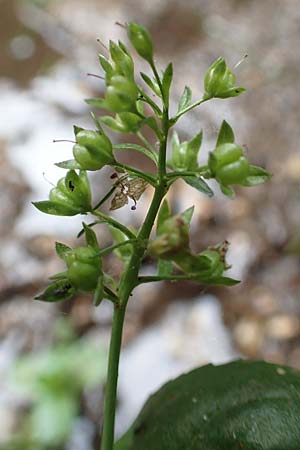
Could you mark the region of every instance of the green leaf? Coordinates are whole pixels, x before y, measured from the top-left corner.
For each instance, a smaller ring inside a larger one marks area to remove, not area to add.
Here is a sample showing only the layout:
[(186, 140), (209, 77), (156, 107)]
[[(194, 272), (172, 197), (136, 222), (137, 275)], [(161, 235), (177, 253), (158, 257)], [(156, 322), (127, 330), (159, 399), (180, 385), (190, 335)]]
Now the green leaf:
[(235, 197), (235, 192), (233, 188), (229, 186), (225, 186), (220, 183), (218, 184), (220, 184), (220, 188), (223, 194), (232, 199), (236, 198)]
[(57, 254), (61, 259), (65, 261), (66, 260), (66, 256), (71, 252), (72, 252), (72, 248), (64, 244), (59, 242), (55, 242), (55, 249)]
[(84, 128), (76, 126), (75, 124), (73, 127), (75, 138), (76, 136), (79, 132), (84, 130)]
[(55, 163), (56, 166), (61, 168), (70, 170), (81, 169), (81, 167), (79, 163), (76, 160), (72, 159), (73, 160), (68, 160), (57, 163)]
[(51, 275), (49, 278), (49, 280), (64, 280), (68, 279), (68, 271), (63, 271), (65, 272), (61, 272)]
[(183, 218), (185, 223), (188, 225), (190, 224), (194, 211), (194, 206), (187, 208), (182, 214), (181, 212), (181, 217)]
[(173, 270), (173, 266), (172, 262), (168, 260), (158, 259), (157, 274), (159, 276), (164, 277), (169, 276), (172, 274)]
[[(126, 245), (123, 245), (119, 247), (114, 250), (114, 254), (122, 261), (126, 264), (128, 263), (131, 257), (132, 253), (132, 248), (130, 244)], [(109, 228), (113, 238), (114, 242), (114, 243), (119, 244), (127, 241), (128, 237), (120, 230), (116, 228), (109, 224)]]
[(240, 360), (227, 364), (216, 366), (210, 364), (194, 370), (169, 382), (149, 398), (129, 431), (116, 444), (113, 450), (284, 450), (298, 450), (300, 440), (300, 372), (285, 366), (258, 361), (253, 362)]
[(40, 201), (31, 203), (39, 210), (47, 214), (62, 216), (72, 216), (78, 214), (78, 209), (73, 208), (57, 202), (49, 201)]
[(114, 118), (111, 116), (101, 116), (101, 121), (112, 130), (116, 132), (121, 132), (121, 133), (125, 132), (125, 128), (123, 124), (119, 122)]
[(98, 251), (99, 249), (99, 247), (96, 235), (92, 228), (83, 222), (82, 223), (85, 235), (86, 243), (87, 245), (92, 247)]
[(186, 86), (185, 86), (184, 90), (180, 98), (178, 107), (177, 114), (179, 113), (189, 106), (190, 106), (192, 99), (192, 92), (190, 87)]
[(172, 82), (173, 74), (173, 68), (172, 63), (169, 63), (166, 69), (163, 74), (162, 81), (162, 88), (164, 96), (165, 101), (167, 101), (169, 99), (169, 95), (170, 87)]
[(63, 280), (60, 280), (50, 284), (43, 293), (35, 297), (35, 299), (47, 302), (56, 302), (64, 300), (70, 299), (76, 294), (76, 290), (67, 279)]
[(224, 120), (223, 119), (218, 135), (216, 146), (217, 147), (223, 144), (228, 143), (234, 143), (235, 138), (234, 135), (233, 131), (230, 125)]
[(91, 106), (96, 107), (94, 108), (105, 109), (110, 109), (107, 104), (105, 100), (106, 99), (100, 98), (88, 98), (90, 99), (85, 99), (85, 102)]
[(249, 170), (249, 175), (248, 175), (243, 183), (243, 186), (253, 186), (264, 183), (265, 181), (269, 180), (272, 176), (272, 174), (268, 172), (264, 169), (260, 167), (252, 165), (250, 165)]
[(221, 276), (220, 277), (212, 278), (207, 279), (207, 280), (199, 278), (199, 281), (204, 283), (207, 284), (215, 286), (233, 286), (241, 282), (238, 280), (233, 279), (229, 277), (225, 277)]
[(151, 79), (148, 75), (142, 72), (140, 74), (145, 83), (147, 84), (154, 93), (160, 97), (161, 97), (161, 93), (159, 87), (155, 81)]
[(102, 301), (104, 297), (104, 276), (102, 272), (100, 276), (99, 276), (96, 288), (94, 294), (93, 302), (95, 306), (99, 306)]
[(144, 155), (148, 157), (157, 165), (158, 160), (158, 156), (156, 153), (152, 152), (146, 148), (137, 144), (131, 143), (124, 143), (122, 144), (117, 144), (113, 146), (113, 149), (116, 150), (134, 150), (144, 154)]
[(167, 200), (165, 199), (162, 204), (159, 211), (157, 218), (157, 234), (158, 236), (161, 232), (161, 228), (164, 222), (170, 217), (171, 217), (171, 213), (169, 205)]
[(182, 178), (187, 184), (196, 189), (200, 192), (210, 197), (212, 197), (214, 194), (210, 187), (208, 185), (203, 179), (203, 178), (196, 176), (182, 176)]

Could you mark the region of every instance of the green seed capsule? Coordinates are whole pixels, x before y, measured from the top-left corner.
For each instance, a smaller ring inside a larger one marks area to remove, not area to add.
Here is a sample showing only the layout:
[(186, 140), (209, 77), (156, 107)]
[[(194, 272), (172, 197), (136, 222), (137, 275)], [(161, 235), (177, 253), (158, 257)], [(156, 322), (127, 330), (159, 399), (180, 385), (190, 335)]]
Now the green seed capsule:
[(105, 135), (101, 135), (97, 132), (90, 130), (83, 130), (76, 134), (76, 142), (78, 143), (73, 146), (73, 154), (75, 159), (80, 165), (84, 170), (98, 170), (106, 165), (113, 164), (115, 160), (113, 156), (112, 149), (112, 145), (109, 139)]
[(249, 173), (249, 163), (246, 157), (244, 156), (242, 147), (232, 143), (227, 143), (219, 146), (212, 152), (210, 153), (208, 165), (212, 175), (214, 177), (222, 184), (225, 186), (237, 184), (242, 184), (245, 180)]
[(234, 97), (239, 95), (246, 90), (240, 87), (235, 86), (235, 77), (226, 64), (224, 58), (220, 57), (213, 63), (207, 71), (204, 80), (204, 99), (214, 98), (223, 98)]
[(84, 247), (79, 247), (75, 249), (68, 255), (66, 259), (68, 270), (68, 278), (74, 287), (79, 290), (85, 292), (90, 292), (96, 289), (99, 276), (102, 274), (101, 263), (101, 258), (97, 255), (97, 251), (93, 248), (89, 246)]

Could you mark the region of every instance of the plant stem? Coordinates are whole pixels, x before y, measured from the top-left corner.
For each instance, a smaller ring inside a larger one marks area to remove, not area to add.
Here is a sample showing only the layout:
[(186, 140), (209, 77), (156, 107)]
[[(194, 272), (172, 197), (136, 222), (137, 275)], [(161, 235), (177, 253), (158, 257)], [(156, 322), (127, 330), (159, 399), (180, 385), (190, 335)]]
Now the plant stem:
[(150, 234), (161, 203), (167, 191), (166, 174), (166, 151), (169, 126), (168, 108), (166, 107), (163, 112), (162, 127), (162, 137), (160, 141), (160, 146), (158, 166), (158, 180), (155, 188), (154, 195), (144, 222), (138, 234), (136, 243), (132, 242), (133, 251), (131, 257), (121, 278), (118, 291), (120, 303), (114, 306), (114, 310), (112, 330), (109, 354), (109, 360), (107, 376), (105, 400), (103, 431), (101, 445), (101, 450), (113, 450), (114, 440), (114, 429), (117, 393), (118, 371), (123, 327), (127, 303), (132, 291), (138, 284), (138, 276), (142, 261)]
[(107, 374), (107, 378), (104, 407), (104, 424), (101, 442), (101, 450), (112, 450), (114, 441), (114, 431), (115, 417), (117, 388), (119, 362), (122, 339), (122, 335), (125, 313), (125, 307), (114, 305), (114, 311), (111, 336)]

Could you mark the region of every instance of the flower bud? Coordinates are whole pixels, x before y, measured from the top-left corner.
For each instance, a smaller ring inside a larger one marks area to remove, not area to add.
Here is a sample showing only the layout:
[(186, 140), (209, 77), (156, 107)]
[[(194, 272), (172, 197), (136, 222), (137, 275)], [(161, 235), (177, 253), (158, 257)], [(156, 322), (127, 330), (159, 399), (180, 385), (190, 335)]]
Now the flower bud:
[(225, 62), (224, 58), (220, 57), (213, 63), (207, 71), (204, 80), (204, 94), (203, 99), (207, 99), (215, 97), (218, 98), (223, 98), (234, 97), (239, 95), (246, 90), (244, 88), (235, 86), (235, 76), (229, 69)]
[(244, 155), (242, 147), (232, 143), (227, 143), (219, 146), (212, 152), (210, 153), (208, 165), (212, 176), (220, 183), (224, 186), (239, 184), (243, 184), (249, 173), (249, 163), (247, 159)]
[(145, 28), (138, 24), (134, 23), (129, 23), (127, 29), (128, 33), (128, 37), (131, 43), (139, 55), (151, 64), (153, 63), (153, 44), (149, 32)]
[(114, 112), (136, 112), (136, 103), (138, 95), (138, 89), (134, 81), (129, 80), (123, 76), (113, 76), (107, 89), (105, 98), (105, 102), (109, 109)]
[(112, 145), (108, 137), (103, 134), (90, 130), (83, 130), (78, 132), (76, 136), (76, 142), (78, 143), (73, 146), (73, 154), (75, 159), (80, 165), (82, 169), (87, 170), (98, 170), (106, 165), (113, 164), (115, 160), (113, 156), (112, 149)]
[(73, 250), (67, 254), (66, 258), (66, 262), (68, 270), (67, 275), (70, 282), (75, 288), (81, 291), (86, 292), (90, 292), (96, 289), (99, 276), (102, 274), (102, 264), (101, 257), (97, 253), (97, 252), (94, 248), (90, 246), (84, 247), (79, 247)]
[(114, 74), (124, 76), (127, 78), (132, 79), (134, 78), (134, 64), (132, 58), (127, 49), (122, 43), (116, 44), (111, 40), (109, 48), (111, 57), (113, 64)]

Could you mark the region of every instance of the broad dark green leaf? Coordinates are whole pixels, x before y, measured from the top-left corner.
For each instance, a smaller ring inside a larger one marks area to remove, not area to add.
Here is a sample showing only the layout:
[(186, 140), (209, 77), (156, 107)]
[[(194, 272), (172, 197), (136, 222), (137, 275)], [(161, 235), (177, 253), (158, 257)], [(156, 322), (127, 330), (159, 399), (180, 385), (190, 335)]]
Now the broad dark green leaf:
[(79, 163), (76, 160), (72, 159), (73, 160), (68, 160), (57, 163), (55, 163), (56, 166), (61, 168), (70, 170), (81, 169), (81, 167)]
[(249, 174), (246, 179), (243, 183), (243, 186), (253, 186), (264, 183), (265, 181), (269, 180), (272, 176), (272, 174), (271, 174), (264, 169), (260, 167), (252, 165), (250, 165), (249, 172)]
[(185, 86), (184, 90), (180, 98), (178, 108), (177, 114), (179, 113), (189, 106), (190, 106), (192, 98), (192, 92), (190, 87), (186, 86)]
[(283, 366), (259, 361), (252, 362), (240, 360), (216, 367), (210, 364), (187, 373), (167, 383), (148, 400), (129, 431), (115, 444), (115, 450), (294, 450), (298, 450), (300, 441), (300, 371)]
[(67, 279), (59, 280), (54, 282), (49, 285), (43, 293), (35, 297), (35, 299), (47, 302), (56, 302), (64, 300), (70, 299), (76, 294), (76, 290)]
[(55, 242), (55, 249), (57, 254), (61, 259), (65, 261), (66, 257), (66, 255), (72, 251), (72, 248), (64, 244), (59, 242)]
[(172, 82), (173, 74), (173, 68), (172, 63), (169, 63), (166, 69), (163, 74), (162, 81), (162, 88), (164, 95), (165, 100), (166, 102), (169, 97), (169, 95), (170, 87)]
[(210, 187), (208, 185), (203, 179), (203, 178), (196, 176), (182, 176), (182, 178), (186, 183), (199, 191), (204, 194), (210, 197), (212, 197), (214, 194)]
[(232, 129), (230, 125), (224, 120), (223, 119), (218, 135), (216, 146), (217, 147), (223, 144), (228, 143), (234, 143), (234, 139), (235, 139), (233, 130)]

